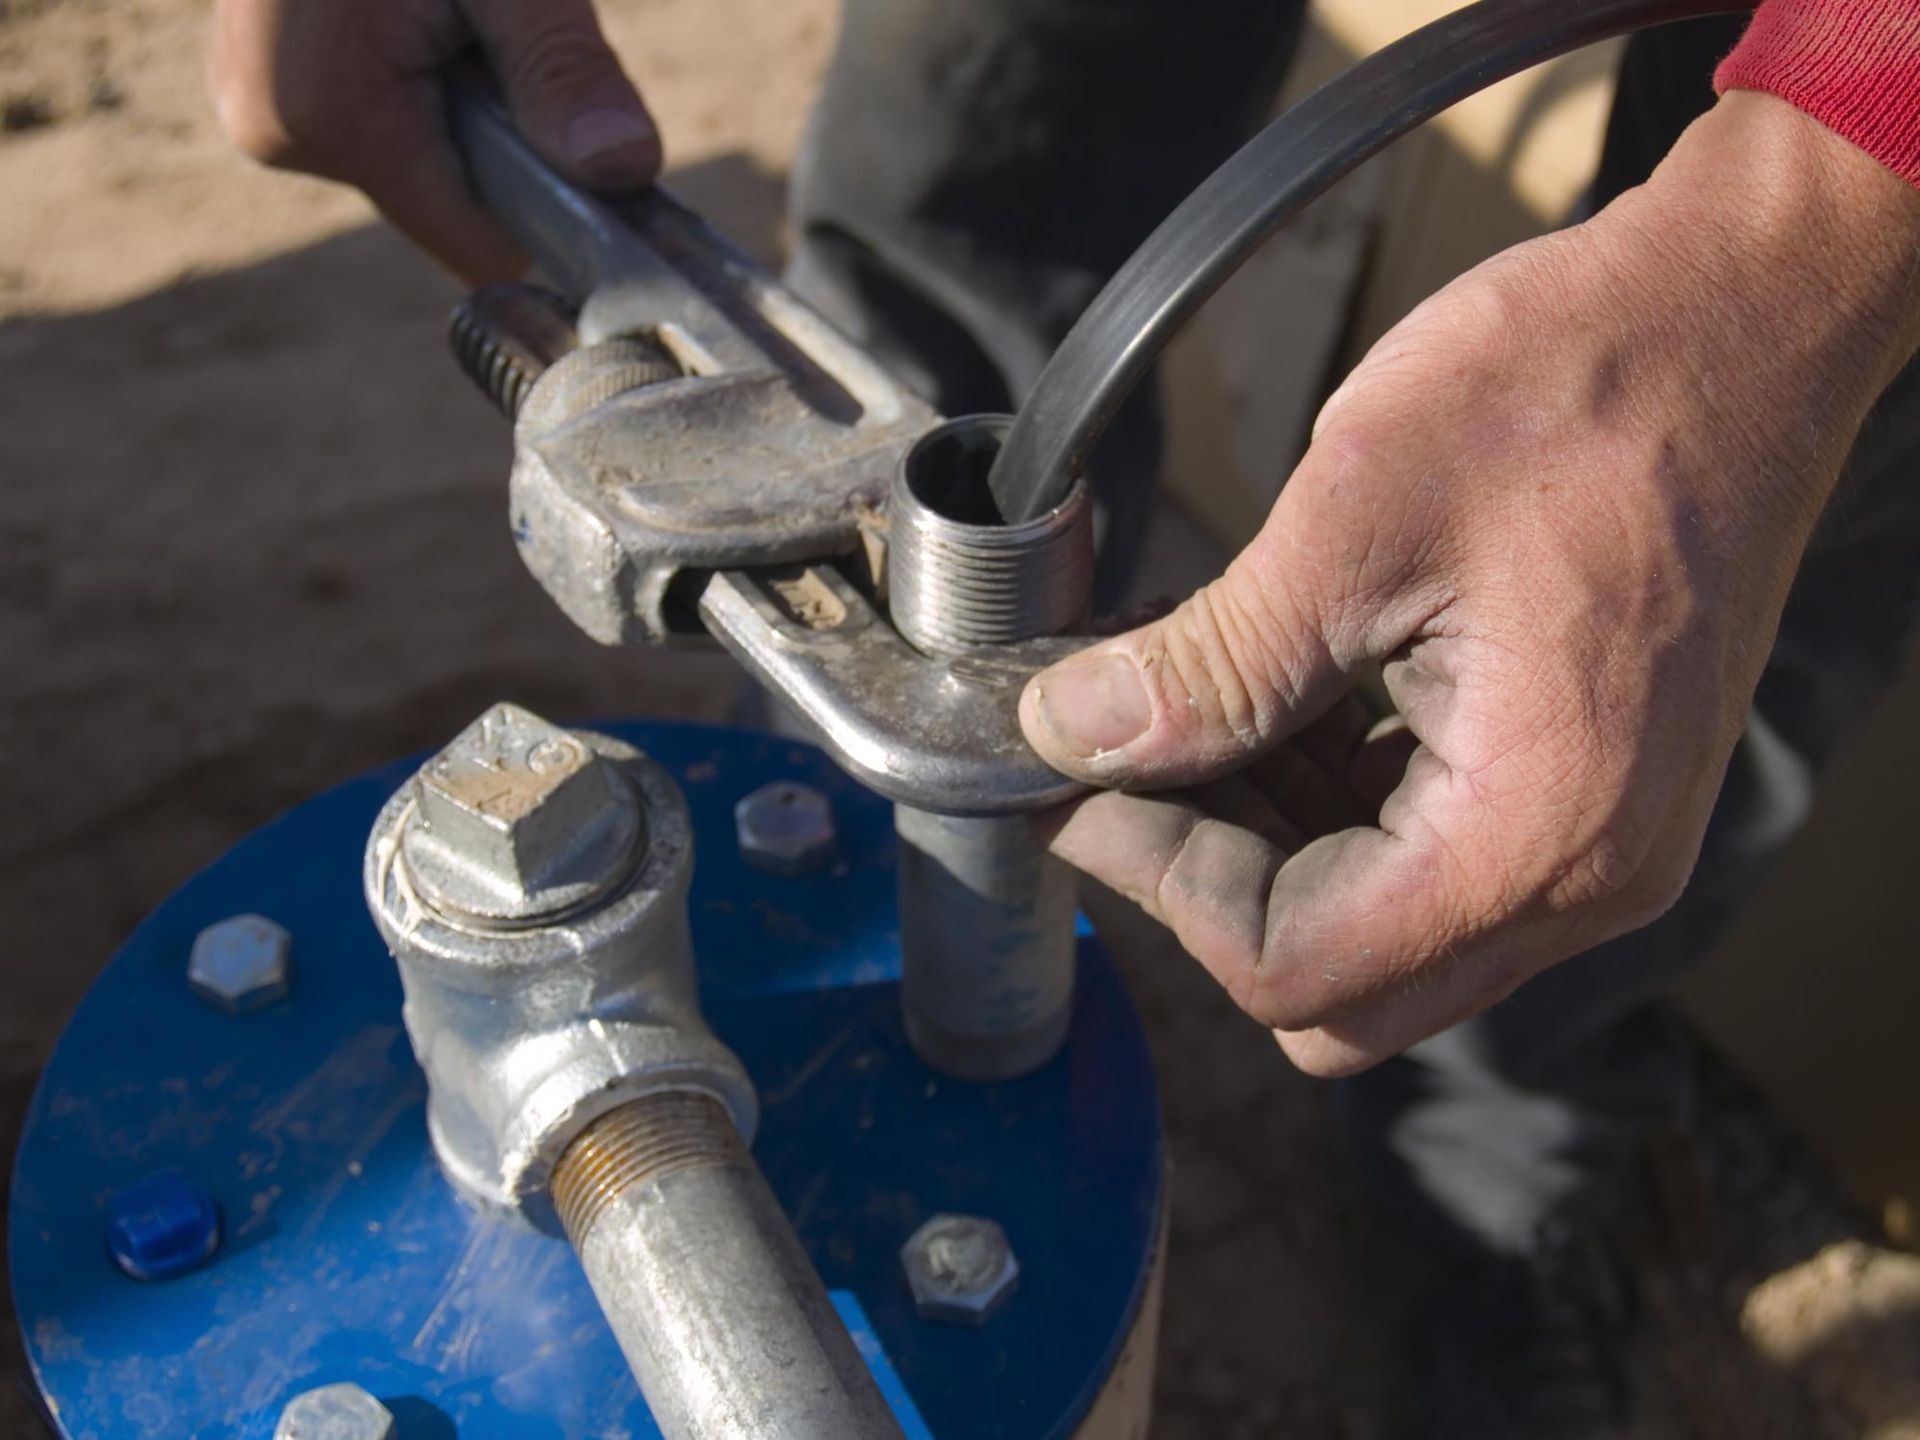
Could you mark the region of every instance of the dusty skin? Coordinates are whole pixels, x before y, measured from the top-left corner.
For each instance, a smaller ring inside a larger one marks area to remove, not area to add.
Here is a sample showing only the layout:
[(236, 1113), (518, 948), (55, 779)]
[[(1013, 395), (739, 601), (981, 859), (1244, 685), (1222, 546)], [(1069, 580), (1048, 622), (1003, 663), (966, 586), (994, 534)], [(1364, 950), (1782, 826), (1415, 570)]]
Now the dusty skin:
[[(0, 930), (8, 939), (7, 1005), (0, 1007), (0, 1143), (8, 1155), (34, 1073), (65, 1015), (124, 932), (188, 874), (273, 813), (350, 773), (444, 738), (502, 696), (563, 716), (640, 712), (725, 719), (741, 694), (728, 666), (699, 657), (615, 656), (576, 636), (516, 565), (504, 521), (505, 431), (445, 361), (439, 331), (454, 289), (340, 189), (248, 168), (218, 138), (200, 86), (205, 5), (184, 0), (0, 0), (0, 654), (4, 661)], [(1390, 1301), (1315, 1086), (1290, 1071), (1269, 1041), (1153, 928), (1111, 902), (1100, 904), (1142, 1004), (1161, 1060), (1178, 1170), (1157, 1437), (1366, 1437), (1384, 1434), (1396, 1389)], [(1637, 1436), (1906, 1436), (1920, 1433), (1920, 1401), (1886, 1378), (1920, 1305), (1920, 1266), (1859, 1247), (1815, 1259), (1825, 1232), (1789, 1230), (1767, 1248), (1796, 1262), (1747, 1299), (1746, 1257), (1716, 1257), (1708, 1240), (1752, 1227), (1681, 1152), (1667, 1183), (1686, 1198), (1665, 1214), (1720, 1216), (1619, 1240), (1651, 1297), (1652, 1332), (1633, 1357), (1657, 1404)], [(608, 6), (610, 27), (661, 121), (677, 188), (764, 257), (779, 250), (779, 185), (832, 34), (828, 0), (630, 0)], [(0, 1387), (0, 1434), (37, 1434), (29, 1380), (10, 1337)]]

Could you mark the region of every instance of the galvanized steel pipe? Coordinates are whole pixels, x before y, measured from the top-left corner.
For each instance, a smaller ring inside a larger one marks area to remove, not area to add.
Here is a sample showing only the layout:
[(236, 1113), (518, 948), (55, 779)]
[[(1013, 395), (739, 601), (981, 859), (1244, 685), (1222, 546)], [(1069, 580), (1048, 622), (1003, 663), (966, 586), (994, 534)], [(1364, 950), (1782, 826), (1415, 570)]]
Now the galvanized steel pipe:
[[(908, 1036), (925, 1062), (959, 1078), (986, 1081), (1026, 1074), (1052, 1058), (1065, 1038), (1071, 1017), (1077, 884), (1072, 869), (1046, 852), (1030, 816), (956, 817), (897, 807), (904, 1013)], [(889, 508), (888, 591), (893, 624), (921, 652), (941, 657), (1066, 631), (1086, 617), (1092, 570), (1091, 508), (1085, 486), (1077, 484), (1057, 507), (1018, 525), (1003, 524), (986, 484), (988, 472), (1010, 422), (1005, 416), (974, 416), (947, 422), (921, 439), (907, 455), (894, 481)]]
[(894, 1440), (902, 1434), (783, 1211), (718, 1101), (696, 1092), (666, 1092), (634, 1101), (594, 1121), (571, 1145), (554, 1171), (554, 1205), (663, 1435), (672, 1440)]

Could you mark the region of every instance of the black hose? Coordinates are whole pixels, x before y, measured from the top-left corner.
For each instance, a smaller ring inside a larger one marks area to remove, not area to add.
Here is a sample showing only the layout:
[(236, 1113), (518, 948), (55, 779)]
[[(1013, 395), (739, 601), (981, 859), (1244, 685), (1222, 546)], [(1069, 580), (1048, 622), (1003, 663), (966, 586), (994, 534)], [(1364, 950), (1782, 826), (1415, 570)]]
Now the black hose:
[(1499, 80), (1588, 44), (1657, 24), (1755, 8), (1723, 0), (1482, 0), (1422, 28), (1356, 64), (1272, 122), (1213, 173), (1154, 231), (1088, 307), (1043, 371), (1007, 438), (988, 481), (1006, 523), (1022, 523), (1059, 504), (1110, 420), (1184, 322), (1278, 227), (1357, 165), (1432, 116)]

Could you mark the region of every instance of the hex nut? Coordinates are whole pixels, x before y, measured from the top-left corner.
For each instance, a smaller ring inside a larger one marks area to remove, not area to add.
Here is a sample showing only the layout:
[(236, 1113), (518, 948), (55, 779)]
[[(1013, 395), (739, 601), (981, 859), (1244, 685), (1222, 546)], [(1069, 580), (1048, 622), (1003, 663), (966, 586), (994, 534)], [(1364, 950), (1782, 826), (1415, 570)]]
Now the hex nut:
[(274, 1440), (393, 1440), (396, 1430), (393, 1414), (376, 1398), (356, 1383), (340, 1382), (305, 1391), (286, 1404), (274, 1431)]
[(981, 1325), (994, 1314), (1018, 1286), (1019, 1266), (1005, 1231), (996, 1221), (983, 1217), (942, 1213), (929, 1219), (913, 1233), (901, 1250), (902, 1265), (921, 1317), (951, 1323)]
[(121, 1270), (133, 1279), (149, 1282), (169, 1279), (198, 1267), (215, 1253), (220, 1239), (219, 1211), (211, 1195), (175, 1168), (154, 1173), (114, 1193), (108, 1201), (106, 1238), (108, 1251)]
[(753, 867), (781, 876), (799, 877), (821, 869), (837, 850), (837, 830), (831, 802), (820, 790), (795, 782), (781, 781), (762, 786), (739, 801), (734, 809), (740, 855)]
[(188, 980), (195, 993), (209, 1004), (234, 1015), (261, 1009), (286, 997), (290, 991), (292, 939), (287, 930), (272, 920), (256, 914), (239, 914), (207, 927), (196, 937), (189, 957)]

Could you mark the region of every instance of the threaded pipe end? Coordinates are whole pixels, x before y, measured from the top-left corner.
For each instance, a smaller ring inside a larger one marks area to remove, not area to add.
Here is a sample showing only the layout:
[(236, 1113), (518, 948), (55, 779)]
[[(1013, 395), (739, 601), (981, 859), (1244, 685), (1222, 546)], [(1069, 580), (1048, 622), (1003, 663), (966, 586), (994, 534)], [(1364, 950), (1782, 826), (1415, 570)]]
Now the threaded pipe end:
[(1085, 482), (1077, 482), (1061, 506), (1019, 525), (1004, 523), (986, 482), (995, 456), (1012, 420), (1004, 416), (972, 416), (946, 422), (920, 438), (902, 462), (891, 491), (888, 578), (892, 618), (901, 635), (924, 653), (939, 656), (1066, 631), (1086, 619), (1093, 567), (1091, 508)]
[(698, 1091), (665, 1091), (628, 1102), (593, 1121), (566, 1149), (552, 1174), (551, 1195), (562, 1226), (576, 1249), (584, 1245), (596, 1221), (608, 1206), (626, 1192), (679, 1171), (747, 1164), (746, 1150), (724, 1106), (716, 1098)]

